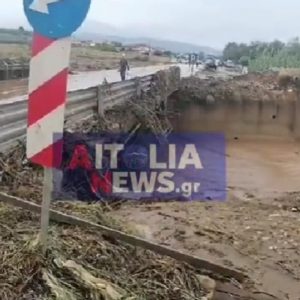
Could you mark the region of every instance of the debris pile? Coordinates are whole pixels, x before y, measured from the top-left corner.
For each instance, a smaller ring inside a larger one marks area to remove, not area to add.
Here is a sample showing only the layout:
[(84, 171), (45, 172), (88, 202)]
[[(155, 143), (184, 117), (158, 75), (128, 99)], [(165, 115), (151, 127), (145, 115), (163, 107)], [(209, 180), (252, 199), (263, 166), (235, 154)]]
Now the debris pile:
[[(254, 101), (268, 101), (274, 99), (280, 101), (295, 101), (298, 97), (298, 89), (290, 87), (288, 91), (281, 86), (278, 74), (273, 72), (265, 74), (250, 74), (237, 77), (229, 80), (225, 80), (218, 78), (201, 79), (196, 77), (184, 78), (181, 83), (179, 91), (175, 95), (174, 100), (178, 94), (180, 99), (184, 99), (183, 103), (178, 103), (178, 109), (180, 110), (185, 104), (190, 102), (197, 103), (209, 103), (217, 101), (241, 101), (245, 100)], [(169, 107), (176, 109), (170, 105), (172, 99), (169, 99)]]
[(18, 196), (25, 199), (39, 203), (41, 200), (42, 191), (43, 175), (43, 171), (40, 167), (32, 165), (26, 158), (26, 147), (24, 143), (18, 142), (20, 143), (10, 150), (4, 153), (0, 153), (0, 190), (14, 196)]
[(150, 252), (129, 246), (103, 236), (94, 230), (84, 229), (72, 226), (59, 226), (51, 225), (50, 230), (50, 247), (45, 258), (42, 256), (40, 250), (35, 243), (39, 228), (39, 218), (28, 212), (0, 204), (0, 227), (2, 228), (0, 236), (1, 245), (0, 250), (0, 267), (2, 271), (0, 277), (1, 286), (0, 293), (0, 298), (4, 300), (21, 299), (102, 299), (110, 300), (127, 299), (147, 299), (151, 300), (168, 299), (200, 299), (207, 294), (201, 287), (201, 277), (193, 268), (170, 259), (158, 256)]
[[(98, 133), (102, 131), (109, 132), (151, 132), (157, 134), (167, 135), (172, 129), (166, 114), (164, 112), (164, 108), (157, 104), (153, 99), (154, 95), (144, 95), (143, 97), (129, 101), (125, 106), (116, 106), (106, 112), (105, 118), (95, 116), (91, 119), (76, 124), (69, 128), (72, 132), (89, 133)], [(26, 158), (26, 145), (22, 142), (18, 142), (20, 143), (8, 152), (0, 153), (0, 190), (14, 196), (38, 203), (41, 201), (43, 177), (43, 170), (37, 166), (32, 165)]]
[(300, 73), (299, 69), (283, 69), (279, 71), (278, 78), (278, 82), (279, 86), (286, 89), (291, 88), (295, 88), (299, 89), (300, 87)]
[[(39, 226), (39, 218), (31, 213), (0, 204), (0, 244), (0, 269), (5, 271), (0, 275), (0, 299), (6, 300), (17, 299), (100, 299), (114, 300), (123, 299), (151, 299), (155, 300), (164, 299), (200, 299), (207, 294), (212, 295), (212, 290), (206, 292), (201, 287), (201, 276), (191, 267), (168, 258), (158, 256), (151, 252), (120, 243), (92, 230), (69, 226), (59, 226), (51, 225), (50, 230), (50, 246), (45, 257), (42, 256), (37, 241)], [(37, 203), (41, 202), (42, 190), (43, 170), (27, 161), (24, 144), (20, 142), (12, 151), (0, 155), (0, 191)], [(135, 230), (106, 217), (104, 211), (114, 209), (110, 206), (86, 205), (75, 203), (58, 203), (52, 205), (57, 209), (68, 212), (94, 222), (128, 232)], [(150, 106), (146, 99), (138, 103), (133, 100), (130, 104), (130, 113), (134, 118), (134, 125), (138, 124), (145, 130), (149, 130), (158, 133), (166, 132), (164, 124), (160, 123), (160, 115), (155, 106)], [(96, 118), (92, 121), (81, 124), (80, 131), (91, 132), (111, 129), (116, 122), (125, 123), (127, 117), (122, 110), (115, 109), (107, 113), (109, 117), (104, 120)]]

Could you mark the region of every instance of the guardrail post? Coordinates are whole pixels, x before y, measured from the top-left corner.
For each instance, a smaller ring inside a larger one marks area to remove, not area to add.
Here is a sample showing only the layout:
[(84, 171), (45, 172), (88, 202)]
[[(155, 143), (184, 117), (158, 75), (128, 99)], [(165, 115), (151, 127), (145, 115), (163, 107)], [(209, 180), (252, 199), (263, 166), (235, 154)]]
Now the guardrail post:
[(8, 64), (4, 61), (3, 63), (4, 63), (6, 69), (5, 76), (5, 80), (9, 80), (10, 79), (9, 76), (9, 68)]
[(142, 93), (142, 87), (141, 82), (139, 77), (138, 76), (135, 80), (136, 91), (136, 95), (137, 97), (141, 97)]
[(98, 111), (98, 115), (102, 117), (104, 117), (104, 92), (103, 85), (99, 85), (97, 88), (97, 95)]
[(98, 111), (98, 115), (102, 117), (104, 117), (104, 111), (105, 113), (104, 104), (104, 99), (107, 93), (108, 81), (107, 83), (106, 77), (103, 81), (102, 85), (100, 85), (98, 86), (97, 95)]

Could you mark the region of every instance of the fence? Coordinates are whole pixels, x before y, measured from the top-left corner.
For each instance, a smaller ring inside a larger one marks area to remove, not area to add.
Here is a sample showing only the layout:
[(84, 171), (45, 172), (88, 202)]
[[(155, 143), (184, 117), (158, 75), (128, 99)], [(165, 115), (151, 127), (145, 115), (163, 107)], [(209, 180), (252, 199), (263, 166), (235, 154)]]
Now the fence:
[[(68, 97), (66, 115), (66, 126), (71, 122), (87, 119), (97, 113), (101, 115), (108, 109), (115, 105), (121, 104), (132, 97), (141, 93), (149, 91), (153, 87), (157, 86), (162, 74), (167, 78), (177, 79), (167, 81), (172, 83), (173, 87), (169, 87), (170, 93), (173, 88), (175, 90), (180, 78), (180, 70), (176, 67), (172, 67), (165, 71), (161, 71), (156, 74), (143, 77), (138, 77), (134, 79), (122, 82), (114, 83), (110, 84), (106, 83), (85, 90), (81, 90), (69, 93)], [(0, 101), (0, 150), (6, 149), (17, 141), (25, 137), (27, 125), (27, 99), (25, 98), (18, 101)]]

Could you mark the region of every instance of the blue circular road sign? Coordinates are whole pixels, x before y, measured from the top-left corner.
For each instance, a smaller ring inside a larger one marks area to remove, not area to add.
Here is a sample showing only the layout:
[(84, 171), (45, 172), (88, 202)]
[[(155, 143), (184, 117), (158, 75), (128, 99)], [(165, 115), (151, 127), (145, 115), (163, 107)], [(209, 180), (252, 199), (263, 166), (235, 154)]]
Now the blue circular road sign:
[(70, 36), (78, 29), (85, 19), (90, 8), (91, 0), (23, 0), (25, 14), (34, 31), (44, 36), (55, 39), (62, 38)]

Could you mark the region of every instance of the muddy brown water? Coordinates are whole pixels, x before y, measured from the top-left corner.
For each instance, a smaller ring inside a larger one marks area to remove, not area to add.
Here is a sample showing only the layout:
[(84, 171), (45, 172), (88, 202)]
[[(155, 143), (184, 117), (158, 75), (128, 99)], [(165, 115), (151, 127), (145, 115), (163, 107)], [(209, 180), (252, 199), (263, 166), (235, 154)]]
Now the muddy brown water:
[(298, 137), (298, 127), (295, 133), (296, 120), (291, 128), (290, 126), (289, 113), (293, 113), (292, 109), (279, 113), (277, 111), (276, 119), (273, 119), (273, 110), (277, 109), (269, 104), (264, 104), (269, 110), (260, 120), (259, 115), (259, 110), (250, 109), (245, 113), (246, 117), (240, 116), (237, 107), (231, 115), (229, 112), (230, 106), (224, 109), (216, 108), (213, 110), (208, 110), (198, 105), (192, 105), (180, 114), (170, 119), (173, 127), (176, 132), (220, 132), (225, 134), (227, 141), (228, 187), (238, 190), (248, 192), (260, 197), (273, 197), (288, 192), (295, 192), (300, 191), (300, 141)]
[(293, 102), (279, 103), (271, 101), (252, 105), (246, 109), (244, 103), (225, 104), (206, 107), (210, 104), (198, 105), (189, 105), (170, 119), (176, 132), (216, 132), (225, 132), (227, 139), (227, 170), (228, 200), (224, 203), (164, 203), (139, 206), (130, 203), (113, 214), (134, 225), (143, 236), (154, 241), (210, 260), (227, 266), (244, 270), (256, 284), (256, 288), (276, 296), (280, 299), (300, 300), (300, 290), (300, 216), (293, 207), (287, 210), (282, 208), (280, 198), (283, 205), (286, 194), (299, 191), (299, 209), (300, 205), (300, 144), (298, 136), (300, 126), (294, 115), (298, 104)]

